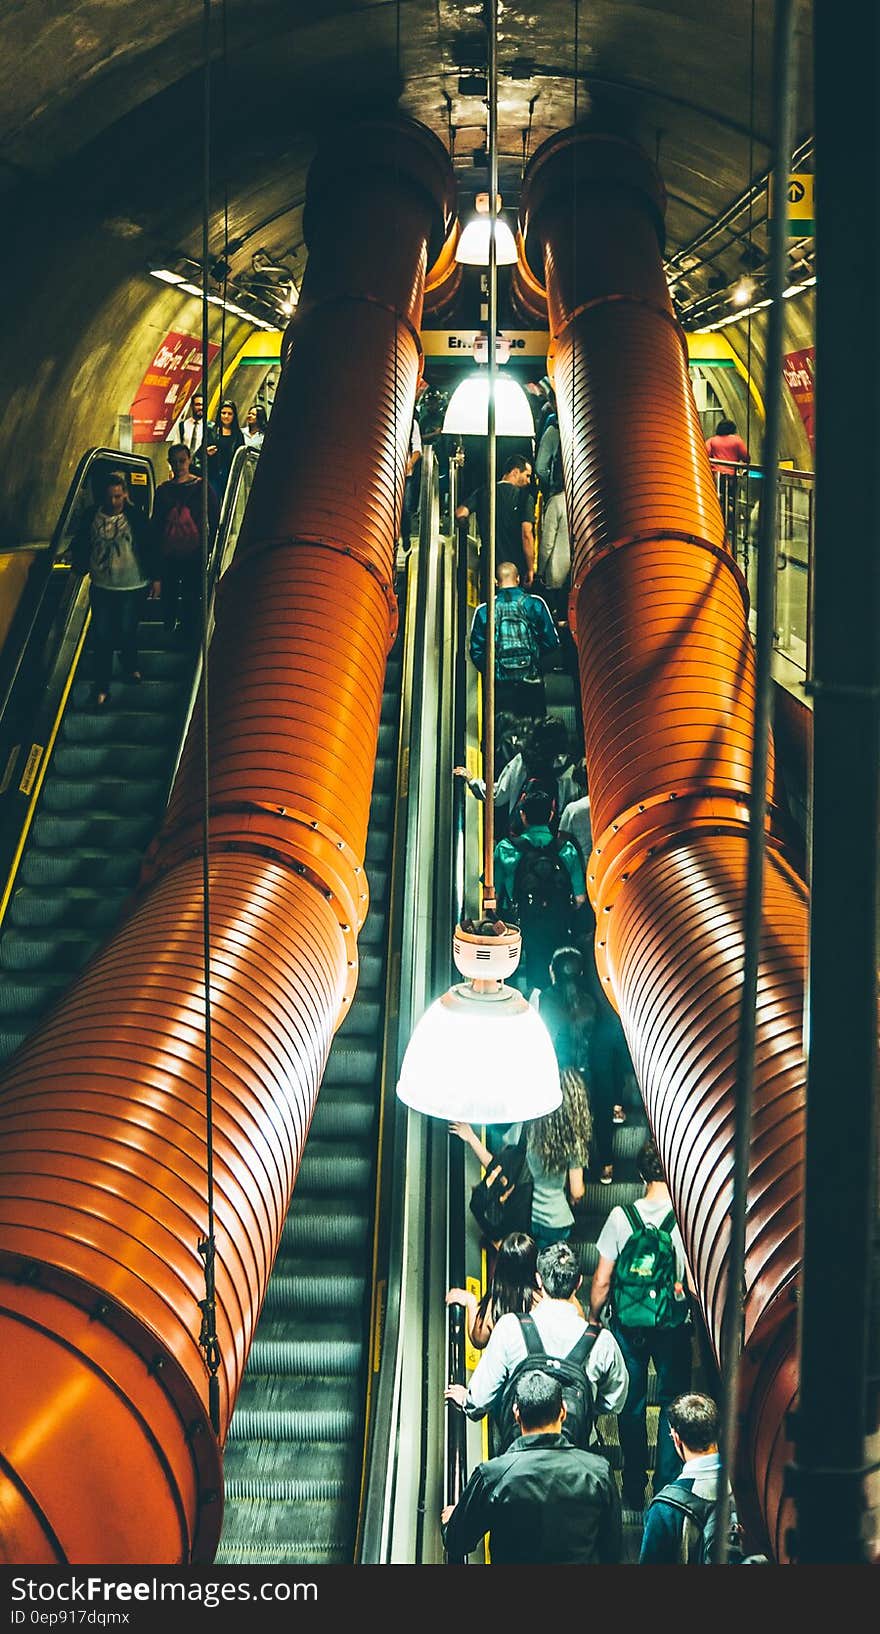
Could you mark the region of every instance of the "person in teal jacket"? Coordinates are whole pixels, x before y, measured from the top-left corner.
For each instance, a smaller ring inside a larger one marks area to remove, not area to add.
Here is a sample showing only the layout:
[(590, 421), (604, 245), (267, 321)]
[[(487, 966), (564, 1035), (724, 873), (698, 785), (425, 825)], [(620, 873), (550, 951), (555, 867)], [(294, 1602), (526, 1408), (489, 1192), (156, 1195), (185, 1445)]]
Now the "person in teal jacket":
[[(494, 872), (499, 914), (518, 923), (522, 932), (526, 990), (546, 987), (549, 982), (549, 962), (556, 948), (571, 940), (573, 913), (582, 908), (587, 897), (584, 867), (576, 846), (571, 840), (555, 838), (549, 825), (553, 797), (541, 789), (527, 791), (519, 804), (525, 831), (517, 839), (501, 839), (494, 849)], [(531, 853), (542, 854), (540, 863)]]

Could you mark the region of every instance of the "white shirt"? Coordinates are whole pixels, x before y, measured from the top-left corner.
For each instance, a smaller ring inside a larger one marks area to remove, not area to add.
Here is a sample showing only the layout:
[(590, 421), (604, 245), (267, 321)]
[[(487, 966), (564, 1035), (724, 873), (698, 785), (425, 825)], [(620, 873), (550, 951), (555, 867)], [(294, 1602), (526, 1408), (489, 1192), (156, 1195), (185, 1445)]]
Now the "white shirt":
[(205, 426), (204, 418), (195, 420), (188, 409), (181, 418), (176, 422), (168, 439), (169, 444), (184, 444), (191, 452), (201, 447), (204, 438)]
[(563, 809), (559, 824), (559, 836), (568, 835), (576, 841), (585, 864), (592, 851), (592, 836), (589, 795), (573, 800)]
[[(517, 1316), (509, 1314), (501, 1317), (493, 1327), (488, 1343), (470, 1380), (465, 1411), (470, 1418), (481, 1418), (499, 1402), (511, 1372), (528, 1353)], [(592, 1349), (584, 1370), (593, 1388), (597, 1412), (618, 1413), (625, 1403), (629, 1381), (623, 1357), (616, 1340), (608, 1329), (603, 1329)], [(566, 1356), (584, 1332), (586, 1324), (570, 1301), (549, 1299), (545, 1295), (531, 1313), (547, 1354), (559, 1358)]]
[(549, 499), (544, 509), (538, 557), (538, 569), (549, 588), (560, 588), (568, 583), (571, 567), (570, 540), (564, 494), (560, 492)]
[[(604, 1259), (616, 1261), (624, 1245), (632, 1234), (632, 1227), (622, 1207), (618, 1205), (610, 1211), (596, 1244), (600, 1255)], [(668, 1198), (652, 1199), (643, 1198), (636, 1201), (634, 1207), (645, 1222), (658, 1228), (673, 1206)], [(670, 1233), (676, 1261), (676, 1280), (682, 1287), (682, 1298), (687, 1298), (684, 1290), (686, 1274), (686, 1263), (683, 1242), (677, 1223)]]

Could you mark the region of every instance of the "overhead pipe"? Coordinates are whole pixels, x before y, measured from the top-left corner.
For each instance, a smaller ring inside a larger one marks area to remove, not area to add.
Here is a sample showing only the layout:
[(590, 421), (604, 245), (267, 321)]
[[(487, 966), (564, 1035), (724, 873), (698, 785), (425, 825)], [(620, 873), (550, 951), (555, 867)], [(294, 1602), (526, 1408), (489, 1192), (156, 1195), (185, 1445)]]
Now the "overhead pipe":
[(420, 355), (418, 335), (426, 270), (446, 238), (454, 198), (451, 170), (441, 143), (413, 121), (392, 118), (338, 134), (310, 171), (305, 217), (309, 259), (299, 308), (285, 339), (285, 364), (235, 560), (220, 587), (210, 659), (211, 960), (217, 1327), (220, 1346), (221, 1444), (209, 1428), (206, 1366), (198, 1342), (204, 1282), (197, 1246), (207, 1227), (201, 845), (201, 721), (194, 718), (165, 824), (127, 922), (8, 1067), (0, 1085), (0, 1552), (8, 1563), (182, 1563), (212, 1559), (223, 1515), (220, 1453), (267, 1285), (335, 1026), (350, 1002), (357, 976), (356, 934), (368, 907), (363, 862), (386, 657), (395, 630), (394, 555)]
[[(657, 169), (635, 144), (573, 128), (543, 144), (528, 167), (523, 190), (523, 237), (528, 269), (546, 288), (573, 556), (571, 611), (579, 654), (586, 755), (595, 840), (587, 882), (597, 919), (597, 963), (606, 992), (619, 1011), (670, 1187), (715, 1355), (721, 1356), (735, 1122), (736, 1044), (741, 982), (755, 671), (745, 583), (730, 553), (689, 380), (686, 342), (673, 314), (661, 260), (665, 195)], [(790, 1452), (785, 1423), (796, 1392), (796, 1319), (803, 1207), (804, 1085), (802, 1026), (807, 940), (807, 894), (775, 822), (772, 751), (767, 776), (768, 832), (758, 993), (753, 1135), (748, 1187), (738, 1496), (753, 1529), (764, 1532), (777, 1559), (784, 1559), (791, 1507), (783, 1485)]]
[(425, 285), (423, 306), (425, 316), (430, 315), (435, 318), (448, 315), (461, 287), (464, 266), (455, 258), (461, 234), (460, 223), (456, 217), (442, 249), (430, 270)]

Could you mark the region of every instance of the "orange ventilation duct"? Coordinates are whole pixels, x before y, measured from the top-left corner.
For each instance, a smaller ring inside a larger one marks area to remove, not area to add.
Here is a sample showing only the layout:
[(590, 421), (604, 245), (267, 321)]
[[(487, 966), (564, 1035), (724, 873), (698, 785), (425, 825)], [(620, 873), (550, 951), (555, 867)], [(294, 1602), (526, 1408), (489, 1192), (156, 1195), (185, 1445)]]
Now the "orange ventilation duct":
[[(686, 345), (672, 312), (660, 254), (665, 198), (657, 171), (635, 145), (575, 129), (543, 144), (528, 169), (523, 192), (524, 242), (531, 274), (546, 284), (573, 552), (572, 610), (576, 624), (595, 846), (588, 869), (600, 974), (621, 1015), (654, 1133), (658, 1141), (715, 1353), (720, 1356), (734, 1139), (737, 1026), (740, 1000), (755, 669), (744, 582), (729, 552), (689, 379)], [(753, 1494), (777, 1558), (784, 1558), (789, 1511), (783, 1492), (785, 1418), (795, 1395), (795, 1299), (800, 1256), (804, 1114), (802, 1019), (807, 947), (807, 893), (770, 827), (759, 982), (754, 1119), (746, 1233), (740, 1501)]]
[[(452, 210), (452, 176), (443, 146), (423, 127), (397, 119), (358, 126), (320, 154), (310, 173), (305, 224), (311, 256), (237, 557), (222, 585), (210, 661), (211, 945), (217, 1297), (222, 1443), (259, 1314), (333, 1033), (356, 982), (356, 933), (368, 905), (363, 862), (386, 655), (394, 630), (393, 560), (419, 359), (418, 333), (426, 268), (443, 243)], [(182, 1563), (212, 1559), (223, 1513), (220, 1451), (207, 1417), (207, 1370), (198, 1340), (204, 1284), (197, 1244), (207, 1228), (201, 858), (201, 727), (193, 722), (173, 798), (140, 898), (125, 925), (3, 1075), (0, 1107), (0, 1558), (19, 1563)]]
[(460, 290), (463, 274), (463, 266), (455, 258), (461, 234), (460, 223), (456, 218), (441, 252), (430, 271), (425, 285), (424, 298), (424, 313), (436, 318), (447, 314)]

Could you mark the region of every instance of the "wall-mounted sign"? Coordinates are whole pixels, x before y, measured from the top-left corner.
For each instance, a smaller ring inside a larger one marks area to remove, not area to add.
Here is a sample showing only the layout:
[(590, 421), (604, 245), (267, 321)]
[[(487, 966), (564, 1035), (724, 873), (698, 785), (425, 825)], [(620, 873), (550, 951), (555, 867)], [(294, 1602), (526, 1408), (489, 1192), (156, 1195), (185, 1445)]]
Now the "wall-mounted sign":
[[(200, 339), (183, 333), (168, 332), (145, 373), (130, 410), (133, 426), (133, 441), (137, 444), (162, 441), (167, 438), (171, 428), (200, 384), (202, 371), (202, 351)], [(208, 364), (219, 354), (219, 344), (208, 343)]]
[(814, 436), (815, 360), (815, 349), (813, 346), (783, 356), (783, 377), (796, 404), (805, 428), (811, 450), (815, 451)]
[[(422, 330), (421, 339), (425, 357), (436, 358), (444, 357), (454, 361), (463, 361), (475, 355), (475, 349), (482, 338), (484, 355), (487, 349), (485, 332), (470, 330)], [(548, 331), (528, 330), (508, 330), (500, 333), (499, 341), (507, 344), (510, 358), (535, 358), (546, 359), (550, 340)]]
[[(788, 235), (801, 238), (814, 235), (814, 175), (810, 173), (791, 173), (788, 178), (786, 207), (788, 223)], [(770, 196), (770, 216), (776, 215), (776, 210), (771, 181)]]

